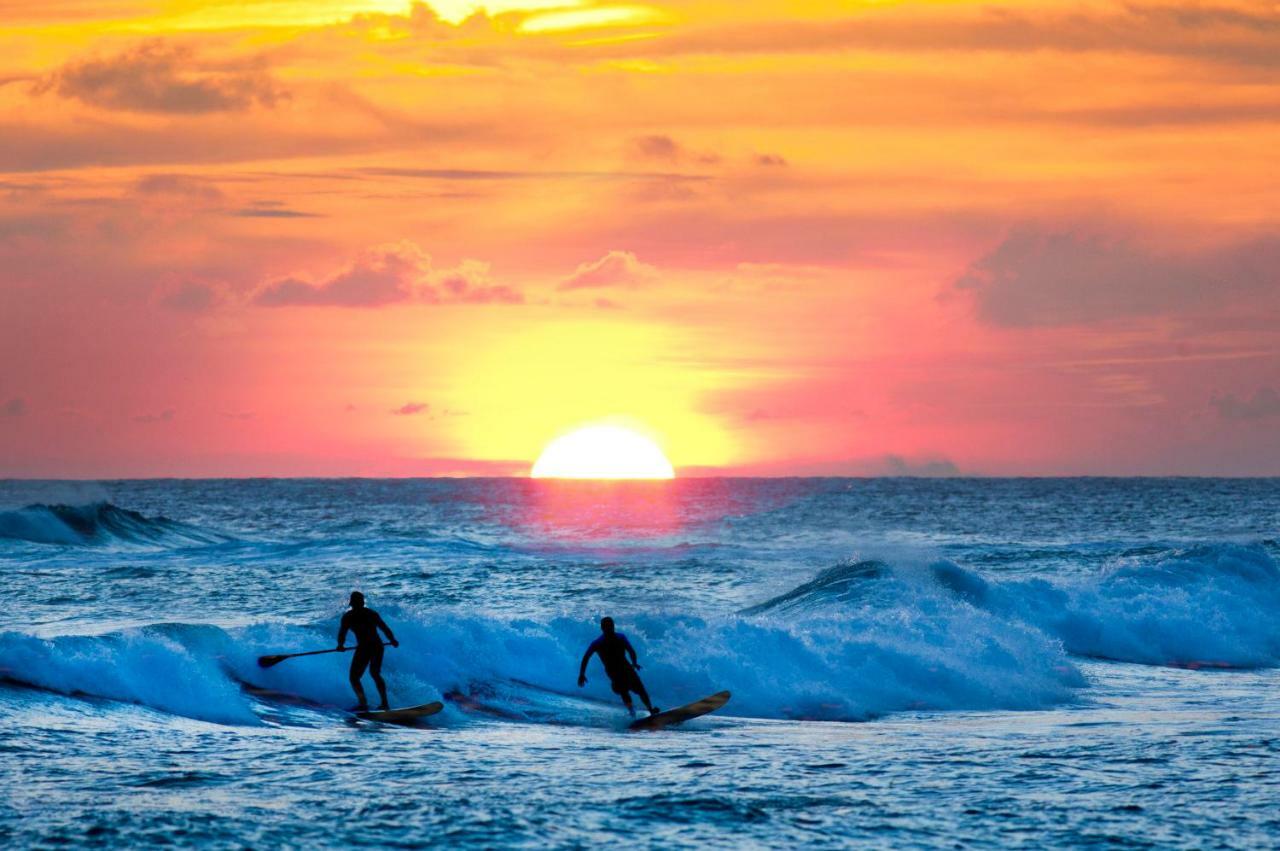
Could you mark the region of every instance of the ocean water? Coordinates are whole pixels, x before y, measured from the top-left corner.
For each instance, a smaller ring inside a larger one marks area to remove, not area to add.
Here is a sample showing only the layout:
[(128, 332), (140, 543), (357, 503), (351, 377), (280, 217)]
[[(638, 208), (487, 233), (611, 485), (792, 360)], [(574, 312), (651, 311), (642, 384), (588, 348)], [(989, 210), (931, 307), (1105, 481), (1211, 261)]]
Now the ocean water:
[[(581, 847), (620, 843), (628, 847), (1133, 847), (1250, 848), (1280, 846), (1280, 480), (1115, 480), (711, 479), (624, 483), (505, 480), (283, 480), (0, 483), (0, 841), (11, 847), (179, 845), (185, 847)], [(345, 655), (320, 655), (259, 669), (258, 655), (330, 648), (350, 590), (362, 589), (401, 639), (384, 663), (393, 705), (446, 701), (445, 711), (417, 729), (352, 720)], [(577, 662), (601, 615), (612, 614), (636, 646), (653, 699), (666, 708), (727, 688), (734, 696), (722, 711), (666, 732), (634, 734), (595, 661), (587, 688), (576, 688)]]

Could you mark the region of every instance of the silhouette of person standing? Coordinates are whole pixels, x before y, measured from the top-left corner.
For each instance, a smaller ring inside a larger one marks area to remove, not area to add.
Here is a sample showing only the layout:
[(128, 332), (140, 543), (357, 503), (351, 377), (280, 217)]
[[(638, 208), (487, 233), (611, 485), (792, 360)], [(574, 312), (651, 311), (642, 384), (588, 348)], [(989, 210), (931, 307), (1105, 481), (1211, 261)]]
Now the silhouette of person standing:
[(611, 682), (612, 689), (619, 697), (633, 717), (636, 713), (629, 693), (637, 694), (651, 714), (657, 714), (660, 710), (653, 705), (637, 672), (639, 665), (636, 652), (624, 634), (617, 632), (612, 617), (605, 617), (599, 622), (603, 634), (593, 641), (586, 651), (581, 661), (578, 683), (580, 688), (587, 682), (586, 668), (592, 654), (598, 655)]
[(342, 617), (337, 639), (338, 649), (343, 651), (347, 634), (350, 630), (356, 638), (356, 647), (350, 669), (350, 683), (358, 699), (357, 711), (368, 710), (368, 705), (361, 681), (364, 671), (368, 669), (379, 693), (381, 710), (389, 710), (385, 683), (381, 675), (384, 646), (377, 631), (382, 630), (393, 647), (399, 647), (397, 639), (376, 611), (365, 607), (364, 595), (358, 591), (353, 591), (350, 596), (350, 608)]

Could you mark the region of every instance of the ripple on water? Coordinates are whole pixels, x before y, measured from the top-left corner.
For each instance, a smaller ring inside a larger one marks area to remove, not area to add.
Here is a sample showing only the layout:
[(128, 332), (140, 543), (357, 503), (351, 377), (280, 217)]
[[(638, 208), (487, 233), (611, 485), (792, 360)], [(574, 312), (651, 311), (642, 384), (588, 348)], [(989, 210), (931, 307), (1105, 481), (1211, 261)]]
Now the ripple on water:
[(633, 817), (645, 819), (660, 818), (668, 822), (692, 824), (704, 822), (755, 822), (767, 820), (770, 816), (764, 809), (752, 803), (720, 796), (686, 796), (666, 794), (624, 798), (617, 802), (624, 812)]

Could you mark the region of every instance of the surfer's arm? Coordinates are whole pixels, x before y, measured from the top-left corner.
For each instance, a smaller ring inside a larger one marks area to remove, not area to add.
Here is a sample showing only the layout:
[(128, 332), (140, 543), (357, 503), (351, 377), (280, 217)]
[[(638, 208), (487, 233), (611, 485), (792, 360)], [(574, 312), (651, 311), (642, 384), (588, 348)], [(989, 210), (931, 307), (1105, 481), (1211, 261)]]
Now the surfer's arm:
[(638, 662), (637, 654), (630, 642), (625, 636), (621, 636), (624, 646), (625, 651), (630, 657), (631, 664), (637, 669), (641, 667)]
[(598, 648), (598, 640), (592, 642), (587, 649), (582, 658), (580, 665), (579, 678), (578, 676), (579, 687), (586, 683), (586, 668), (591, 656), (597, 652)]
[(349, 628), (348, 617), (345, 613), (341, 619), (339, 632), (337, 638), (337, 646), (339, 650), (343, 649), (345, 645), (345, 639)]
[(398, 647), (398, 642), (392, 631), (379, 615), (377, 618), (377, 626), (385, 634), (387, 638), (394, 647)]

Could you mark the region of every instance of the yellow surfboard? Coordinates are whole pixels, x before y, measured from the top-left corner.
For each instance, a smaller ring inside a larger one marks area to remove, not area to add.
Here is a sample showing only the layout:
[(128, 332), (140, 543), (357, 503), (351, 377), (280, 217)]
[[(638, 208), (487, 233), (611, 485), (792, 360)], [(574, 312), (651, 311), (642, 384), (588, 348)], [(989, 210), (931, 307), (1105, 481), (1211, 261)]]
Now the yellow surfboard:
[(729, 701), (731, 694), (727, 689), (689, 704), (665, 711), (634, 721), (629, 725), (629, 729), (634, 731), (645, 730), (655, 730), (678, 724), (708, 714), (721, 708)]

